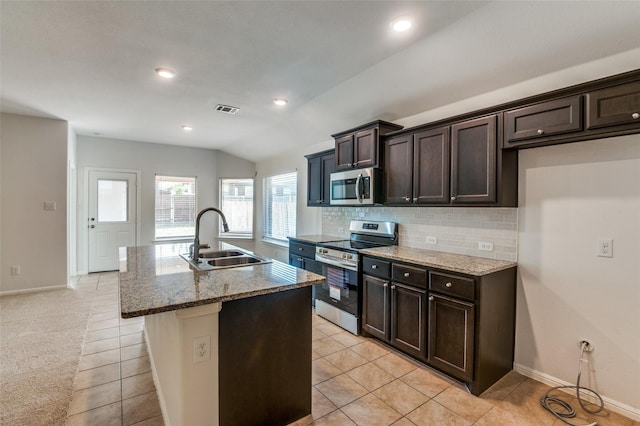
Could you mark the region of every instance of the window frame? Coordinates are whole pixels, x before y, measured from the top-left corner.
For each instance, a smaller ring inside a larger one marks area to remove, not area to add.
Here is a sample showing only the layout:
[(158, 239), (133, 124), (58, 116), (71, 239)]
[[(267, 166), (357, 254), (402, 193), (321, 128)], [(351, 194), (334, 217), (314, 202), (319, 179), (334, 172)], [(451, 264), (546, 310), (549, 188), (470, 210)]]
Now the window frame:
[[(168, 175), (156, 173), (154, 177), (154, 241), (183, 240), (191, 239), (195, 238), (195, 224), (198, 212), (198, 176), (186, 176)], [(194, 200), (193, 221), (193, 230), (191, 234), (170, 235), (158, 236), (158, 209), (157, 205), (158, 199), (158, 191), (157, 186), (158, 182), (158, 178), (165, 178), (167, 182), (172, 178), (179, 180), (193, 179)]]
[[(228, 239), (253, 239), (255, 228), (255, 179), (251, 177), (252, 178), (241, 177), (243, 178), (233, 177), (227, 177), (225, 178), (219, 178), (219, 183), (218, 187), (219, 193), (219, 207), (224, 213), (230, 228), (230, 232), (223, 232), (220, 219), (220, 225), (218, 228), (218, 237)], [(223, 199), (224, 195), (223, 187), (224, 181), (251, 181), (252, 192), (250, 220), (251, 220), (251, 231), (235, 231), (231, 228), (233, 221), (229, 218), (233, 217), (224, 211), (224, 203)]]
[[(296, 170), (274, 174), (268, 176), (264, 176), (262, 182), (263, 186), (262, 190), (263, 200), (263, 211), (262, 242), (283, 246), (288, 246), (288, 237), (295, 237), (296, 233), (297, 221), (298, 186), (298, 171)], [(278, 177), (286, 176), (287, 175), (293, 175), (294, 181), (293, 189), (295, 190), (293, 205), (294, 221), (287, 221), (284, 223), (293, 223), (292, 235), (287, 235), (282, 238), (274, 236), (271, 228), (271, 224), (269, 220), (269, 215), (273, 216), (271, 210), (271, 194), (267, 194), (267, 192), (271, 187), (271, 182), (268, 186), (266, 182)], [(268, 228), (271, 232), (267, 233)]]

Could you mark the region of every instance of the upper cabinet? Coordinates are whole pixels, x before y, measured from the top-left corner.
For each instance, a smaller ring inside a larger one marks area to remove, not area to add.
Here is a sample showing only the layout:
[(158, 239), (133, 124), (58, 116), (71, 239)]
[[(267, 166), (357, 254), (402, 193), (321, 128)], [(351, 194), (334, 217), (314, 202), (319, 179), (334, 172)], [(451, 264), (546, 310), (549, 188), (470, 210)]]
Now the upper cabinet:
[(386, 205), (471, 205), (512, 207), (517, 205), (517, 153), (499, 150), (501, 115), (493, 114), (485, 117), (481, 117), (454, 123), (450, 126), (417, 129), (413, 132), (404, 131), (388, 137), (384, 142), (384, 192)]
[(426, 204), (449, 203), (449, 196), (450, 144), (449, 137), (450, 127), (446, 126), (391, 138), (384, 142), (384, 191), (386, 204)]
[(402, 129), (402, 126), (378, 120), (359, 127), (332, 135), (335, 140), (336, 170), (342, 170), (355, 168), (378, 167), (381, 165), (380, 152), (380, 136), (395, 130)]
[(328, 150), (306, 156), (308, 163), (307, 188), (307, 206), (330, 206), (330, 174), (335, 171), (335, 150)]
[(583, 130), (583, 119), (582, 96), (578, 95), (510, 110), (505, 112), (505, 123), (506, 131), (504, 143), (505, 147), (533, 141), (555, 135), (560, 135)]
[(591, 129), (614, 126), (627, 125), (640, 125), (640, 81), (635, 81), (630, 83), (611, 87), (587, 93), (587, 128)]

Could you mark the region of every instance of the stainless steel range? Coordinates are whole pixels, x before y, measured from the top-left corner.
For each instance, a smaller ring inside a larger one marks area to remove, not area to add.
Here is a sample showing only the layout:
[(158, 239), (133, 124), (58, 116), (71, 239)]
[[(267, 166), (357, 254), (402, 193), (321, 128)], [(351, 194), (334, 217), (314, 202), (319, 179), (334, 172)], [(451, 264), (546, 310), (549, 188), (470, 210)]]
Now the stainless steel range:
[(393, 222), (371, 221), (355, 221), (350, 222), (350, 239), (330, 242), (318, 243), (316, 247), (315, 260), (321, 263), (322, 274), (327, 278), (324, 284), (316, 286), (315, 303), (316, 313), (356, 335), (360, 334), (362, 306), (362, 289), (360, 269), (361, 263), (359, 249), (393, 245), (397, 245), (397, 224)]

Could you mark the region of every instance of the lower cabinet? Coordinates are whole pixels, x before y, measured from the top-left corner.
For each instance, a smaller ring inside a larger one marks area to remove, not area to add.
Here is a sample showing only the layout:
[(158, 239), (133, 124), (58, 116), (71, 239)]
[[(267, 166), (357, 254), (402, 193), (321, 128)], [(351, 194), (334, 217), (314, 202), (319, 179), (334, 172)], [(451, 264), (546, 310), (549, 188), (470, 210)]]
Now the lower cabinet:
[(516, 268), (514, 267), (479, 276), (471, 276), (367, 255), (363, 257), (363, 332), (387, 343), (407, 354), (465, 383), (474, 395), (479, 395), (491, 386), (512, 369), (515, 337)]
[(475, 308), (473, 304), (449, 298), (435, 294), (429, 294), (429, 324), (428, 329), (429, 341), (428, 360), (431, 365), (446, 372), (452, 376), (465, 381), (473, 380), (474, 336)]

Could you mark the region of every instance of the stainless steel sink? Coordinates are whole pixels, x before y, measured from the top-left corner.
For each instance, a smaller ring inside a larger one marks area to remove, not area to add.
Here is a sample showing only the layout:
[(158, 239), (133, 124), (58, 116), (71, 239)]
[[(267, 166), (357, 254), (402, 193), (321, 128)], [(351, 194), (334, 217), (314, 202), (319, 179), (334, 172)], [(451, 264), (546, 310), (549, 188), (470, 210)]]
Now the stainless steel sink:
[(199, 262), (192, 260), (189, 254), (179, 254), (183, 259), (189, 263), (192, 268), (201, 271), (209, 271), (226, 268), (243, 267), (271, 263), (271, 260), (260, 257), (250, 253), (238, 250), (220, 250), (218, 251), (201, 251), (199, 254)]
[(206, 252), (200, 252), (200, 258), (210, 259), (230, 257), (241, 256), (246, 255), (246, 253), (240, 251), (234, 250), (220, 250), (222, 251)]

